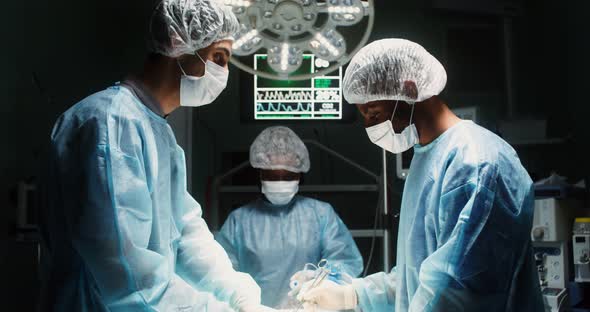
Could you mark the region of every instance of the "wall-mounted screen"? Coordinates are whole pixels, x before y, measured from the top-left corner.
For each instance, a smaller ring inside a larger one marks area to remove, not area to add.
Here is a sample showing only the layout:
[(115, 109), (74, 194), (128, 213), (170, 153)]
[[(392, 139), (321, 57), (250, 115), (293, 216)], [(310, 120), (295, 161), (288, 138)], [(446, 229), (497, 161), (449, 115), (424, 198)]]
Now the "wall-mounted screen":
[[(258, 76), (254, 76), (254, 120), (342, 120), (342, 67), (334, 72), (326, 76), (321, 76), (306, 80), (297, 81), (268, 79)], [(293, 74), (312, 73), (330, 65), (327, 61), (317, 58), (312, 54), (303, 54), (303, 65)], [(254, 54), (254, 66), (255, 70), (271, 71), (266, 59), (267, 54)]]

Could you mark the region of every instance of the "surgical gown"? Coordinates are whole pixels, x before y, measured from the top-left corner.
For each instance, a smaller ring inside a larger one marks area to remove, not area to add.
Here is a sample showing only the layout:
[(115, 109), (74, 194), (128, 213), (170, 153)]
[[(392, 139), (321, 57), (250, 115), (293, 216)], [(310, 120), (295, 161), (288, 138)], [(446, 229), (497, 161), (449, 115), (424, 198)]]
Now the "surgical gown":
[(358, 295), (359, 304), (363, 311), (397, 311), (544, 311), (530, 240), (530, 232), (532, 224), (534, 197), (532, 182), (513, 149), (496, 135), (468, 121), (462, 121), (449, 129), (430, 144), (423, 146), (417, 145), (403, 193), (397, 251), (397, 265), (391, 273), (378, 273), (364, 279), (354, 280), (353, 285)]
[(42, 311), (234, 311), (232, 300), (240, 287), (257, 291), (258, 287), (251, 278), (233, 270), (227, 254), (214, 239), (203, 219), (200, 206), (187, 192), (184, 154), (165, 119), (150, 110), (125, 87), (115, 86), (84, 99), (58, 118), (51, 136), (51, 152), (49, 210), (45, 212), (44, 231), (49, 263), (46, 269)]
[(339, 265), (343, 272), (355, 277), (362, 273), (363, 261), (359, 251), (348, 229), (328, 203), (297, 195), (288, 205), (276, 206), (261, 198), (234, 211), (230, 214), (216, 238), (227, 251), (236, 270), (250, 274), (262, 288), (262, 304), (277, 308), (285, 308), (294, 307), (294, 302), (287, 295), (291, 276), (302, 269), (307, 262), (316, 264), (322, 259), (327, 259), (330, 263)]

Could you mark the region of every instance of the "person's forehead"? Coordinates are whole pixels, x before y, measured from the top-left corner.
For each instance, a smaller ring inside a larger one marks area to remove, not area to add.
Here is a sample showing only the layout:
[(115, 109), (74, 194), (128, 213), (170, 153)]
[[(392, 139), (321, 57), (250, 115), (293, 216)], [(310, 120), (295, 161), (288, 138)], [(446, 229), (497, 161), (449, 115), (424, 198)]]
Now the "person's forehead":
[(364, 108), (373, 108), (371, 109), (377, 108), (381, 108), (388, 109), (392, 108), (392, 104), (394, 104), (394, 101), (388, 100), (375, 100), (377, 101), (372, 101), (365, 104), (359, 105), (360, 106), (364, 106)]
[(283, 169), (273, 169), (271, 170), (267, 169), (263, 169), (265, 170), (261, 170), (265, 173), (277, 175), (284, 175), (295, 174), (297, 173), (293, 172)]

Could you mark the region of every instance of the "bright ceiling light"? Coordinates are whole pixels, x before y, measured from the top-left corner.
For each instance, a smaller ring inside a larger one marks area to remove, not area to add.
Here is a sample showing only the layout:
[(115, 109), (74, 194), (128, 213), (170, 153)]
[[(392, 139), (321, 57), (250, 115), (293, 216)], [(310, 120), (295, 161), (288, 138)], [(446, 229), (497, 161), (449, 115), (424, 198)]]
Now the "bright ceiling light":
[[(372, 28), (374, 19), (374, 7), (373, 0), (225, 0), (226, 5), (231, 6), (241, 25), (241, 29), (232, 46), (234, 56), (231, 61), (241, 69), (253, 74), (272, 79), (282, 79), (301, 80), (329, 73), (348, 62), (353, 54), (366, 44)], [(314, 73), (294, 75), (301, 65), (303, 52), (311, 52), (319, 58), (327, 61), (332, 65)], [(274, 72), (264, 72), (253, 69), (249, 61), (241, 61), (256, 53), (265, 53), (264, 49), (268, 55), (267, 61)], [(367, 17), (367, 24), (363, 27), (358, 27), (360, 32), (364, 31), (362, 38), (353, 44), (347, 41), (337, 29), (357, 25)]]

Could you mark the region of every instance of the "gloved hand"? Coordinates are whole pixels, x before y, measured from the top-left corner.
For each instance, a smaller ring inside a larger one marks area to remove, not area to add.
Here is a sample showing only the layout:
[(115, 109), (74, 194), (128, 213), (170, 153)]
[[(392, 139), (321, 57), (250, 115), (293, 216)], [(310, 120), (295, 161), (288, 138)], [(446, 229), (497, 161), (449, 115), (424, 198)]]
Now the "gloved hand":
[(358, 304), (357, 295), (354, 289), (351, 285), (340, 285), (329, 280), (324, 280), (318, 285), (311, 289), (309, 289), (314, 281), (307, 282), (302, 288), (297, 298), (299, 300), (305, 303), (317, 305), (318, 308), (329, 310), (341, 310), (354, 309)]
[(232, 276), (232, 280), (223, 286), (230, 288), (234, 293), (231, 299), (231, 305), (236, 308), (239, 312), (255, 312), (259, 310), (261, 299), (261, 289), (250, 275), (240, 272), (236, 272)]
[(290, 279), (290, 284), (291, 290), (288, 294), (288, 296), (292, 297), (296, 297), (299, 293), (305, 283), (315, 278), (315, 271), (311, 270), (304, 269), (294, 274)]

